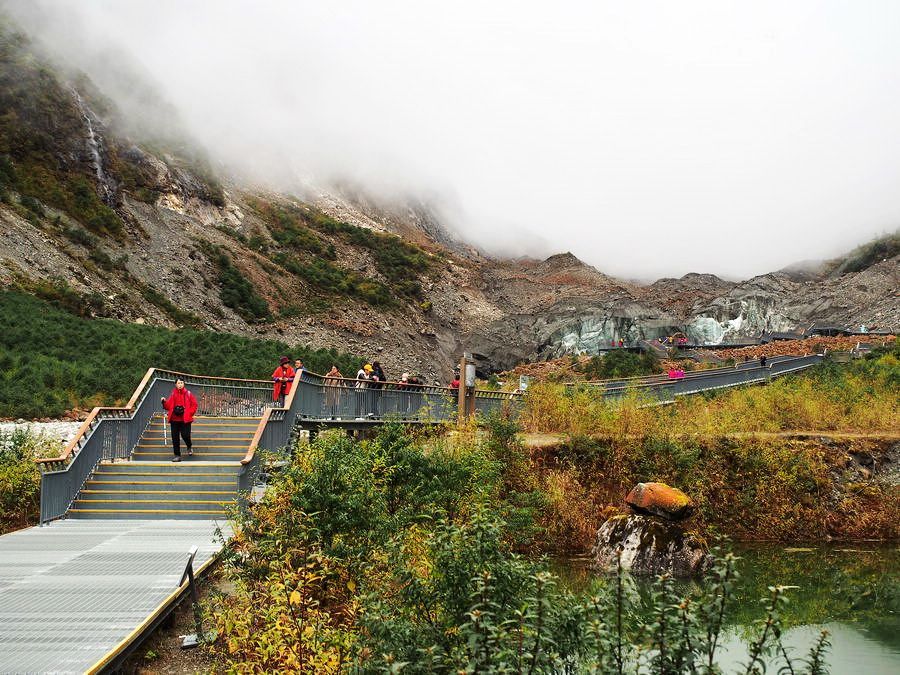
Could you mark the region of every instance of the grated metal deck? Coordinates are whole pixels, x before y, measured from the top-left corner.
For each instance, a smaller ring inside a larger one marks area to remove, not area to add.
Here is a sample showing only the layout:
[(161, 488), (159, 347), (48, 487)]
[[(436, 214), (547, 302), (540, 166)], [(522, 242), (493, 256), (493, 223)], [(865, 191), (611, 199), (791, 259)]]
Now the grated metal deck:
[(204, 520), (60, 520), (40, 528), (36, 527), (0, 536), (0, 673), (83, 673), (105, 657), (161, 606), (177, 588), (192, 546), (199, 546), (193, 568), (197, 570), (222, 548), (215, 531), (220, 526), (224, 537), (230, 536), (229, 523)]

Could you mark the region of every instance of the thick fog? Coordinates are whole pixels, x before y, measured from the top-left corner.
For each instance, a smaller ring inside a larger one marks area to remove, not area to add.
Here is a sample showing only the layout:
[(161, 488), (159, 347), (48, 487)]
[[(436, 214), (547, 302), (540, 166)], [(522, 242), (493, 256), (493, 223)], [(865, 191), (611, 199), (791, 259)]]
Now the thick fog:
[(228, 170), (287, 191), (349, 179), (385, 196), (422, 195), (437, 202), (463, 237), (495, 253), (544, 255), (568, 250), (605, 272), (633, 279), (702, 271), (733, 278), (768, 272), (798, 260), (830, 257), (900, 224), (900, 2), (879, 2), (537, 2), (248, 2), (179, 0), (66, 2), (24, 0), (3, 5), (11, 16), (68, 63), (83, 69), (130, 112), (155, 109), (133, 101), (134, 88), (121, 73), (139, 73), (176, 111), (186, 129)]

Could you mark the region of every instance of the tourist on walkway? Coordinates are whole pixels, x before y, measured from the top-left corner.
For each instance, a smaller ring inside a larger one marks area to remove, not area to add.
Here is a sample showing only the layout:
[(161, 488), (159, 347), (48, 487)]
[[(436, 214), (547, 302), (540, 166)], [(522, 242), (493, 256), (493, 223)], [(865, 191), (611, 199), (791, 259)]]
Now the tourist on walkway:
[(335, 364), (331, 368), (326, 375), (323, 383), (325, 388), (325, 398), (326, 412), (332, 420), (336, 419), (337, 412), (339, 408), (341, 391), (343, 384), (343, 376)]
[(168, 398), (161, 398), (162, 405), (167, 412), (169, 425), (170, 425), (174, 456), (172, 462), (181, 462), (180, 442), (183, 438), (189, 455), (192, 455), (191, 424), (198, 407), (197, 401), (193, 393), (186, 389), (184, 380), (179, 378)]
[(295, 372), (290, 364), (290, 360), (286, 355), (280, 358), (280, 364), (274, 371), (272, 375), (273, 383), (273, 401), (278, 403), (278, 407), (284, 408), (285, 398), (290, 391), (292, 383), (295, 377)]
[(762, 367), (766, 367), (766, 356), (764, 355), (763, 354), (760, 358), (760, 366)]
[(370, 384), (372, 369), (371, 364), (366, 364), (359, 369), (356, 375), (355, 390), (355, 407), (357, 420), (363, 419), (363, 415), (368, 412), (368, 403), (367, 396), (369, 395), (368, 388)]
[(305, 372), (305, 367), (301, 359), (295, 359), (294, 368), (295, 375), (294, 376), (294, 380), (298, 382), (301, 381), (303, 373)]
[[(372, 361), (371, 381), (370, 388), (374, 390), (380, 390), (384, 389), (384, 384), (387, 380), (386, 375), (381, 365), (378, 361)], [(383, 411), (382, 406), (382, 394), (370, 391), (371, 403), (370, 411), (376, 416), (381, 416)]]

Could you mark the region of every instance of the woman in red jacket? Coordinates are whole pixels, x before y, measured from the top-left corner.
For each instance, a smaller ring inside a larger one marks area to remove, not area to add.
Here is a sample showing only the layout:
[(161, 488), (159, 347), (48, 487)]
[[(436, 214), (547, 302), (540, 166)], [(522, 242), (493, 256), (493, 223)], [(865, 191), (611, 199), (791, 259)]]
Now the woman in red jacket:
[(173, 462), (181, 462), (180, 445), (180, 439), (184, 439), (188, 452), (188, 456), (192, 455), (191, 424), (198, 407), (197, 401), (193, 393), (186, 389), (183, 379), (177, 379), (175, 386), (168, 398), (161, 399), (164, 408), (167, 412), (170, 426), (174, 453)]
[(286, 355), (280, 358), (280, 364), (273, 373), (272, 378), (274, 383), (273, 394), (273, 401), (277, 402), (279, 407), (284, 407), (285, 399), (286, 395), (290, 392), (291, 385), (295, 378), (295, 371), (290, 365), (290, 360)]

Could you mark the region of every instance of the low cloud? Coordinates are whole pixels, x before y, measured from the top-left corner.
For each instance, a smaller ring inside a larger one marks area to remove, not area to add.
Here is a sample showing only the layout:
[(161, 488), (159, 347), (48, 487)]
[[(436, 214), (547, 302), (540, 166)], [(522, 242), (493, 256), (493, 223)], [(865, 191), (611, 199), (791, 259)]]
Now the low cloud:
[[(220, 165), (239, 176), (287, 191), (348, 180), (386, 198), (433, 194), (463, 237), (494, 252), (541, 255), (568, 250), (605, 272), (638, 279), (703, 271), (733, 278), (768, 272), (798, 260), (832, 256), (884, 231), (893, 231), (900, 219), (900, 59), (900, 5), (887, 1), (858, 6), (831, 2), (755, 3), (584, 2), (553, 6), (529, 2), (455, 3), (441, 6), (418, 2), (274, 3), (174, 1), (134, 2), (32, 2), (6, 2), (5, 11), (62, 61), (83, 70), (143, 128), (182, 125)], [(157, 92), (170, 107), (150, 105), (146, 92)]]

